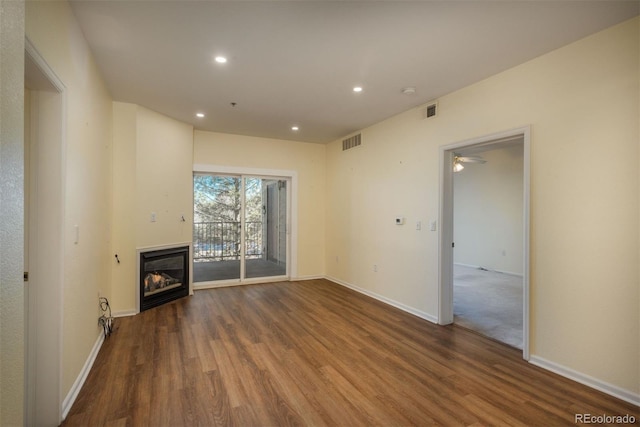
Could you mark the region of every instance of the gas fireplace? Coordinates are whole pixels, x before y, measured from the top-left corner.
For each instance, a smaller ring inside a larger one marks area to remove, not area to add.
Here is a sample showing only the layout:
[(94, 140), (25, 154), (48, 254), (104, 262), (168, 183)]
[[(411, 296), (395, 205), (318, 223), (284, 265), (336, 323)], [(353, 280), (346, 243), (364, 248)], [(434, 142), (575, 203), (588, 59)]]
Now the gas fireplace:
[(140, 306), (140, 312), (185, 296), (189, 295), (189, 246), (181, 246), (173, 248), (144, 251), (140, 252), (139, 266), (140, 272), (139, 278)]

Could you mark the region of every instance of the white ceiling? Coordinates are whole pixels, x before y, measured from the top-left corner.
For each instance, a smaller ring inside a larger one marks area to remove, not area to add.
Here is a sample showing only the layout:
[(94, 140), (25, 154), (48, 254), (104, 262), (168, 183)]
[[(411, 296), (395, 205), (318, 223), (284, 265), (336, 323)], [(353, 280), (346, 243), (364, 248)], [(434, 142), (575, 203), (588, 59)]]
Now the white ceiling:
[[(422, 104), (639, 14), (639, 0), (575, 1), (516, 0), (506, 1), (260, 1), (153, 1), (82, 0), (70, 2), (114, 100), (139, 104), (204, 130), (321, 143), (332, 141), (406, 110)], [(417, 88), (415, 95), (405, 95), (400, 90), (409, 86)], [(227, 64), (214, 63), (216, 54), (228, 57)], [(351, 91), (356, 84), (365, 88), (359, 95)], [(195, 112), (205, 112), (206, 118), (196, 119)], [(301, 127), (297, 133), (290, 130), (293, 124)]]

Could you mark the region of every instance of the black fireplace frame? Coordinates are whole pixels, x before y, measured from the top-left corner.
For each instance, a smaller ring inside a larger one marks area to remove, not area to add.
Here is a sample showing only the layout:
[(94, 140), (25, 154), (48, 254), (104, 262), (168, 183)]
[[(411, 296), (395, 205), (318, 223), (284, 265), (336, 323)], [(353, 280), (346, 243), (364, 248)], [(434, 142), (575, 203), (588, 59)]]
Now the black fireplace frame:
[[(179, 246), (175, 247), (155, 250), (141, 251), (139, 255), (139, 280), (138, 284), (139, 290), (139, 310), (141, 312), (189, 295), (190, 281), (190, 277), (189, 273), (190, 267), (190, 246)], [(182, 257), (183, 275), (180, 286), (150, 295), (145, 296), (145, 289), (144, 282), (146, 274), (150, 272), (145, 270), (145, 263), (148, 262), (160, 260), (168, 256), (178, 256)]]

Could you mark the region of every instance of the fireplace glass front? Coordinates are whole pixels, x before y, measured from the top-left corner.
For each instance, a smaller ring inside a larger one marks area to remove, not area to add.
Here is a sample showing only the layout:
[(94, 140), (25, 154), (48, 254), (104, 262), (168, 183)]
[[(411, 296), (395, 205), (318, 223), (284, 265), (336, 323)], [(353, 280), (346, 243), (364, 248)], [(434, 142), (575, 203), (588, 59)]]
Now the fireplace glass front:
[(188, 295), (189, 291), (189, 246), (141, 252), (140, 257), (140, 312), (151, 308)]

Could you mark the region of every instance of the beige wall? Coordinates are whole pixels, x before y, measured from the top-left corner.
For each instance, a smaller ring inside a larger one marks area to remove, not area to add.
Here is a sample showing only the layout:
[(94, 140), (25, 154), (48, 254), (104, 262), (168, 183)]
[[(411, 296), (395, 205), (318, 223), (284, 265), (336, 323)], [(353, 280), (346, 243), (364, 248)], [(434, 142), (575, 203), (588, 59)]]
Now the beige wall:
[(23, 184), (24, 180), (23, 163), (24, 47), (24, 3), (20, 1), (0, 0), (0, 263), (0, 425), (23, 425), (24, 379), (24, 285), (22, 280), (23, 262)]
[[(113, 102), (114, 124), (113, 155), (114, 159), (113, 238), (112, 249), (122, 262), (112, 261), (113, 281), (112, 285), (113, 309), (115, 313), (132, 312), (136, 310), (137, 275), (137, 248), (168, 245), (192, 241), (192, 185), (193, 127), (142, 107), (131, 104)], [(156, 214), (156, 221), (152, 223), (150, 219), (152, 211)], [(180, 219), (184, 214), (185, 222)]]
[(220, 165), (244, 168), (297, 171), (298, 175), (298, 231), (297, 278), (316, 277), (324, 275), (324, 264), (325, 218), (324, 213), (325, 181), (325, 149), (324, 145), (207, 132), (196, 131), (194, 137), (194, 164)]
[[(137, 239), (136, 228), (137, 160), (136, 154), (137, 148), (137, 114), (138, 106), (133, 104), (113, 102), (113, 158), (114, 168), (113, 181), (112, 248), (114, 258), (111, 262), (112, 276), (110, 299), (112, 309), (115, 315), (127, 312), (135, 312), (136, 308), (136, 247)], [(118, 255), (119, 263), (114, 259)]]
[[(97, 292), (107, 293), (110, 283), (110, 271), (111, 177), (111, 100), (79, 27), (68, 4), (64, 2), (42, 2), (28, 1), (26, 5), (26, 35), (66, 87), (64, 95), (66, 110), (64, 165), (64, 198), (63, 261), (62, 378), (62, 397), (66, 396), (81, 370), (100, 332), (97, 322), (99, 313)], [(74, 244), (74, 225), (79, 227), (79, 242)]]
[(491, 270), (522, 275), (523, 270), (523, 142), (514, 146), (478, 153), (488, 162), (484, 164), (467, 163), (463, 170), (454, 174), (454, 263), (486, 268)]
[[(639, 19), (629, 21), (439, 99), (439, 116), (422, 121), (420, 109), (413, 109), (362, 131), (363, 146), (342, 153), (339, 140), (327, 146), (196, 131), (192, 136), (190, 127), (140, 107), (112, 102), (66, 2), (27, 2), (26, 34), (66, 86), (67, 113), (64, 248), (64, 291), (62, 395), (67, 395), (99, 334), (97, 292), (110, 296), (116, 310), (134, 310), (135, 293), (127, 281), (135, 282), (135, 247), (187, 241), (191, 238), (191, 170), (193, 163), (252, 168), (295, 170), (298, 174), (298, 277), (327, 275), (431, 316), (437, 316), (438, 272), (438, 233), (429, 231), (426, 223), (439, 217), (438, 146), (531, 124), (531, 305), (531, 354), (633, 393), (640, 394), (639, 244), (640, 240), (639, 179)], [(6, 257), (3, 237), (1, 319), (1, 423), (21, 423), (23, 406), (23, 299), (20, 277), (22, 254)], [(4, 85), (9, 63), (15, 73), (22, 63), (21, 3), (1, 0), (2, 110), (2, 174), (20, 167), (21, 109), (21, 93), (15, 105), (4, 91), (21, 92), (23, 83)], [(22, 186), (20, 173), (3, 181), (1, 230), (11, 237), (12, 249), (22, 247), (21, 227), (6, 218), (21, 218), (21, 194), (11, 193), (14, 204), (5, 204), (7, 185)], [(80, 243), (73, 243), (73, 225), (80, 227)], [(114, 253), (123, 253), (121, 266), (115, 266)], [(407, 218), (404, 226), (394, 224), (396, 215)], [(150, 212), (157, 212), (157, 223), (149, 222)], [(177, 220), (184, 210), (187, 225)], [(176, 164), (175, 175), (165, 173)], [(422, 221), (422, 230), (416, 230), (416, 221)]]
[[(415, 222), (438, 218), (439, 146), (531, 124), (531, 355), (632, 393), (640, 393), (639, 352), (639, 201), (638, 168), (639, 115), (638, 18), (589, 37), (439, 99), (439, 114), (433, 119), (423, 121), (420, 109), (413, 109), (362, 131), (362, 146), (342, 153), (340, 140), (327, 145), (327, 275), (435, 317), (437, 313), (438, 275), (438, 233), (415, 229)], [(392, 221), (397, 214), (408, 218), (405, 226), (396, 226)]]

